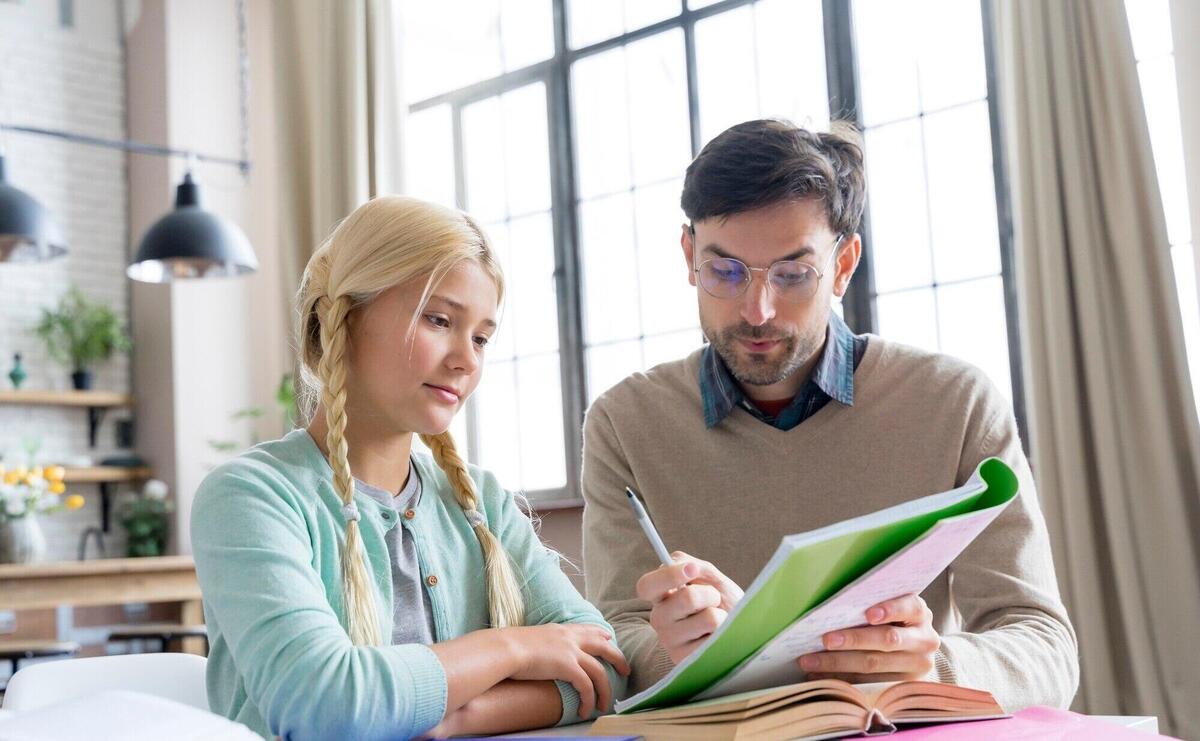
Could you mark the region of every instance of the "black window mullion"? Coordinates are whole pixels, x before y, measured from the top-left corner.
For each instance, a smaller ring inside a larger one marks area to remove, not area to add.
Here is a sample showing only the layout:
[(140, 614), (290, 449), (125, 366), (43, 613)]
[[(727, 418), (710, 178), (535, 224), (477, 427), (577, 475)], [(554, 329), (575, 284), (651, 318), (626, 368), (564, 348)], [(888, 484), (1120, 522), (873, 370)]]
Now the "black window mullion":
[(552, 213), (554, 232), (556, 268), (556, 293), (558, 304), (564, 440), (568, 496), (581, 498), (582, 431), (584, 412), (587, 404), (582, 315), (580, 255), (574, 139), (571, 105), (570, 68), (567, 60), (568, 40), (568, 22), (566, 0), (553, 0), (555, 39), (555, 55), (547, 82), (547, 107), (550, 118)]
[(996, 206), (1003, 289), (1006, 318), (1012, 397), (1016, 420), (1023, 447), (1027, 456), (1031, 455), (1024, 386), (1020, 331), (1012, 210), (1000, 108), (1000, 91), (996, 69), (995, 30), (993, 24), (993, 0), (980, 0), (983, 31), (984, 54)]
[(686, 0), (680, 0), (684, 5), (682, 12), (685, 20), (682, 25), (684, 33), (687, 92), (691, 145), (691, 151), (693, 158), (698, 154), (702, 145), (701, 136), (699, 106), (698, 80), (695, 39), (695, 20), (688, 12), (686, 6)]
[[(864, 129), (861, 107), (855, 51), (851, 3), (844, 0), (823, 0), (823, 14), (827, 79), (829, 94), (831, 120), (849, 120), (856, 124), (860, 131)], [(859, 231), (862, 242), (862, 252), (860, 262), (851, 280), (843, 301), (843, 312), (848, 325), (857, 333), (878, 333), (878, 324), (874, 301), (874, 280), (871, 256), (869, 206), (863, 216)]]

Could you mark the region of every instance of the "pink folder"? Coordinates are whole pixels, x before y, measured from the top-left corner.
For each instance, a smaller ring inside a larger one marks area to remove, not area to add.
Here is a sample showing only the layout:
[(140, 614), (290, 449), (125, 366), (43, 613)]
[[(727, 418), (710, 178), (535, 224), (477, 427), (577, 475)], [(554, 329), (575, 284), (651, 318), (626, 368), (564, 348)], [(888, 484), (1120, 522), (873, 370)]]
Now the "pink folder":
[(1165, 738), (1075, 713), (1047, 707), (1035, 706), (1019, 712), (1011, 718), (969, 722), (959, 722), (900, 731), (887, 738), (906, 741), (958, 741), (964, 739), (987, 739), (997, 741), (1013, 741), (1031, 739), (1054, 741), (1103, 741), (1116, 740), (1145, 741), (1152, 738)]

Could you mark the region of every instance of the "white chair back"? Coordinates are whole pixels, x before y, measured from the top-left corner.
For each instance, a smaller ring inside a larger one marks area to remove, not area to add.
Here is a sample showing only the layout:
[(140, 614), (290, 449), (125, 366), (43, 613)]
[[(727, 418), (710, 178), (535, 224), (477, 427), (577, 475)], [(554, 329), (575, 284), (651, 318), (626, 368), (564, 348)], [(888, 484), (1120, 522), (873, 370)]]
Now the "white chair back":
[(208, 711), (205, 676), (207, 659), (196, 655), (176, 653), (150, 653), (105, 656), (54, 661), (25, 666), (11, 677), (4, 695), (3, 708), (10, 711), (23, 712), (79, 697), (91, 695), (107, 690), (129, 690), (168, 699)]

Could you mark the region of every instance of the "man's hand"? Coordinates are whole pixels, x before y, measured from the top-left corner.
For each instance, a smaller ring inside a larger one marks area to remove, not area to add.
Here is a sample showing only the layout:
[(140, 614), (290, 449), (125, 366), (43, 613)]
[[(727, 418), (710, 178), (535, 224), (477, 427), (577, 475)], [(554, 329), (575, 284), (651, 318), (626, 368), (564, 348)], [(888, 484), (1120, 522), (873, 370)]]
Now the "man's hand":
[(932, 614), (923, 599), (916, 595), (908, 595), (874, 606), (866, 611), (867, 626), (833, 631), (823, 636), (824, 651), (802, 656), (797, 660), (810, 679), (835, 678), (854, 683), (924, 679), (934, 666), (934, 656), (940, 645), (940, 636), (932, 627)]
[(637, 597), (652, 604), (650, 623), (673, 662), (677, 664), (685, 658), (724, 622), (730, 610), (743, 597), (743, 590), (710, 563), (692, 557), (682, 552), (673, 552), (674, 563), (644, 574), (636, 584)]

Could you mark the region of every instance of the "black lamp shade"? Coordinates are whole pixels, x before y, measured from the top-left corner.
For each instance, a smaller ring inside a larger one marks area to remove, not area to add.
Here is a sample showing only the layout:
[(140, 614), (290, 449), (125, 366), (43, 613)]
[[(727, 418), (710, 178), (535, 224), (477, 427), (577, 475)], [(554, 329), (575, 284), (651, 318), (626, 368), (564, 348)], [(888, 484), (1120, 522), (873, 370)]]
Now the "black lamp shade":
[(41, 262), (66, 254), (67, 248), (61, 233), (42, 205), (29, 195), (6, 183), (4, 157), (0, 154), (0, 262)]
[(258, 265), (254, 252), (244, 233), (235, 225), (202, 208), (199, 187), (188, 172), (178, 187), (175, 209), (155, 223), (142, 238), (135, 260), (127, 269), (128, 278), (145, 282), (168, 282), (178, 279), (237, 276), (257, 271)]

